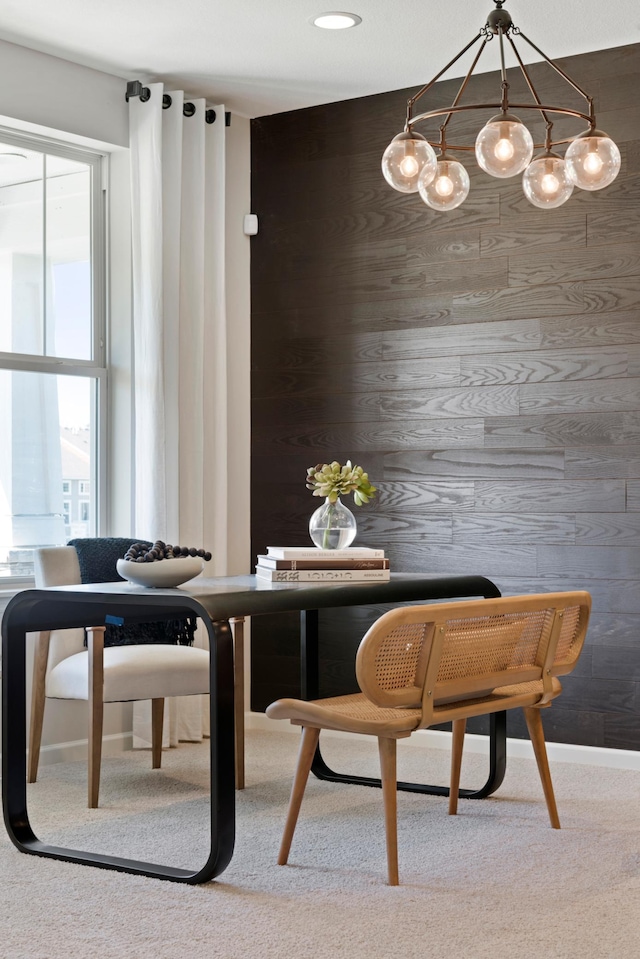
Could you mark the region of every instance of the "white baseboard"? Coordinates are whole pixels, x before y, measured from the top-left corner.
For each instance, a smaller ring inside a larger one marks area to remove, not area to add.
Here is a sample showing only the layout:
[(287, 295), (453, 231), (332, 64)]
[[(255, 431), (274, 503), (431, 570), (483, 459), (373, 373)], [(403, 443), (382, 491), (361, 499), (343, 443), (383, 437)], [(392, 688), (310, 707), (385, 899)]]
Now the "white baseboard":
[[(576, 763), (620, 769), (640, 770), (640, 752), (636, 751), (548, 742), (547, 751), (550, 760), (561, 762)], [(450, 749), (451, 733), (439, 730), (419, 730), (407, 739), (398, 741), (403, 748), (431, 748)], [(272, 720), (262, 713), (248, 712), (245, 716), (246, 729), (254, 729), (285, 732), (299, 734), (299, 728), (280, 720)], [(531, 741), (508, 738), (507, 743), (508, 757), (534, 759)], [(465, 738), (465, 751), (488, 755), (489, 749), (488, 737), (468, 733)], [(331, 730), (324, 730), (322, 736), (327, 737), (345, 737), (353, 739), (355, 734), (349, 734)], [(362, 739), (371, 740), (369, 736), (357, 736)]]
[[(52, 744), (41, 747), (40, 758), (40, 765), (47, 765), (62, 762), (87, 760), (88, 739)], [(102, 755), (106, 757), (116, 756), (126, 750), (132, 749), (132, 732), (122, 732), (103, 736)]]

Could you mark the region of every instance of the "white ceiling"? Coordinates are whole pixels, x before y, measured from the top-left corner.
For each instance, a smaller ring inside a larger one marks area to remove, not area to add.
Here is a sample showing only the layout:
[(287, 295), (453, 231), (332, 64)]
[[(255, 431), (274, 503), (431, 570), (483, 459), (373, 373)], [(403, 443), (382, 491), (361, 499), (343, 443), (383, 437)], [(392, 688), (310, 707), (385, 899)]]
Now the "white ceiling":
[[(246, 116), (256, 116), (413, 86), (426, 82), (477, 33), (494, 5), (488, 0), (224, 0), (55, 0), (2, 0), (0, 7), (0, 38), (129, 79), (161, 79)], [(508, 0), (507, 7), (515, 23), (552, 58), (640, 42), (640, 3), (636, 0), (619, 0), (611, 5), (599, 0)], [(309, 23), (310, 16), (336, 8), (356, 13), (363, 18), (358, 27), (342, 31), (320, 30)], [(498, 68), (496, 43), (484, 63), (485, 71)], [(449, 75), (461, 76), (463, 69)]]

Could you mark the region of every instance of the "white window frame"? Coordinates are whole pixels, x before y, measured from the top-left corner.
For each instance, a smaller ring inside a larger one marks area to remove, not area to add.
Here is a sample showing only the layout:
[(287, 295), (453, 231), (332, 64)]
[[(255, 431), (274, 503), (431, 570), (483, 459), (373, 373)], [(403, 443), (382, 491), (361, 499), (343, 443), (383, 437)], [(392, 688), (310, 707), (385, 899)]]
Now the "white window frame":
[[(105, 531), (108, 512), (106, 489), (107, 464), (106, 460), (107, 444), (108, 388), (106, 317), (107, 313), (107, 224), (106, 219), (109, 158), (107, 154), (40, 135), (19, 132), (0, 126), (0, 142), (76, 161), (88, 165), (91, 172), (91, 204), (90, 247), (92, 290), (92, 357), (89, 361), (62, 357), (0, 352), (0, 370), (10, 370), (92, 378), (98, 382), (95, 397), (96, 406), (90, 481), (94, 494), (94, 520), (96, 536)], [(25, 583), (25, 578), (8, 576), (0, 580), (0, 589)], [(43, 231), (46, 231), (46, 210), (43, 219)]]

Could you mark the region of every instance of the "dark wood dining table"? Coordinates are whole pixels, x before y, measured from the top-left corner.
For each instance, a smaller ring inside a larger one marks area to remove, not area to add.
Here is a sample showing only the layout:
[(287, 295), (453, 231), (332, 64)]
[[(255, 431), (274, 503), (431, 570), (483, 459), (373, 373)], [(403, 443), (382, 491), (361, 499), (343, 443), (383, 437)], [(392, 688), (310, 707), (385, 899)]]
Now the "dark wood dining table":
[[(235, 695), (239, 700), (234, 711), (234, 655), (230, 621), (263, 614), (300, 611), (301, 673), (302, 696), (309, 699), (317, 697), (318, 677), (318, 611), (324, 608), (371, 606), (412, 602), (420, 603), (446, 599), (500, 596), (497, 586), (484, 576), (392, 573), (389, 582), (344, 583), (270, 583), (249, 575), (194, 580), (177, 589), (149, 589), (124, 582), (23, 590), (10, 600), (2, 620), (2, 787), (4, 819), (8, 835), (21, 852), (162, 879), (194, 884), (208, 881), (223, 873), (232, 858), (235, 839), (235, 786), (239, 768), (234, 764), (234, 725), (243, 722), (242, 683), (235, 682)], [(29, 821), (26, 782), (26, 637), (29, 632), (101, 625), (106, 621), (132, 624), (178, 618), (182, 615), (197, 615), (208, 633), (210, 649), (210, 688), (211, 840), (207, 859), (203, 867), (192, 870), (51, 845), (37, 838)], [(506, 762), (506, 728), (504, 714), (497, 713), (490, 732), (490, 770), (485, 786), (476, 790), (461, 790), (461, 795), (478, 799), (493, 792), (503, 780)], [(317, 777), (377, 787), (378, 779), (353, 776), (330, 769), (318, 751), (313, 768)], [(448, 793), (447, 787), (400, 782), (398, 788), (419, 792)], [(243, 737), (242, 728), (235, 735)]]

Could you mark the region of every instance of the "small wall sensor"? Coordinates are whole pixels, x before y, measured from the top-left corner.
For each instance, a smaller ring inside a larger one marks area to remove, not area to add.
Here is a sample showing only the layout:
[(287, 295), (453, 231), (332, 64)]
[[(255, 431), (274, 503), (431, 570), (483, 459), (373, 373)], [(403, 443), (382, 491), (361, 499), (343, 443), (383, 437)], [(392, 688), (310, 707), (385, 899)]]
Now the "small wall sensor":
[(250, 236), (256, 235), (258, 232), (258, 218), (256, 214), (246, 214), (244, 217), (243, 230), (245, 235)]

